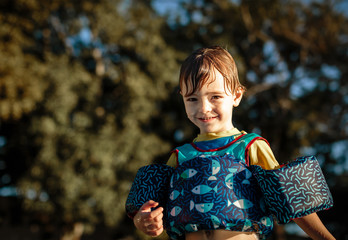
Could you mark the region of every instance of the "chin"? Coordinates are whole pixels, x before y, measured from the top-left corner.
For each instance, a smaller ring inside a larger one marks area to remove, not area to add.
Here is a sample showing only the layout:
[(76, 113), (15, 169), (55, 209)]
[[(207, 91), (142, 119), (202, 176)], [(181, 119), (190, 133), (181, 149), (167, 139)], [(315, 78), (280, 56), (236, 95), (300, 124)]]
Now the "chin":
[(204, 129), (202, 132), (202, 130), (199, 132), (204, 133), (216, 133), (217, 131), (213, 129)]

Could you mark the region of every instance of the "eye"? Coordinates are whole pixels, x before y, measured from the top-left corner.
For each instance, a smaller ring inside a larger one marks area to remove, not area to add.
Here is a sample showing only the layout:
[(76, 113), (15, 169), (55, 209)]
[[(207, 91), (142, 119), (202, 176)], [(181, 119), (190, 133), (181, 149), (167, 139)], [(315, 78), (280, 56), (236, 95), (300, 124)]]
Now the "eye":
[(186, 101), (190, 102), (194, 102), (198, 100), (197, 99), (192, 97), (191, 98), (187, 98)]
[(223, 97), (221, 96), (212, 96), (212, 100), (213, 99), (217, 100), (215, 99), (221, 99)]

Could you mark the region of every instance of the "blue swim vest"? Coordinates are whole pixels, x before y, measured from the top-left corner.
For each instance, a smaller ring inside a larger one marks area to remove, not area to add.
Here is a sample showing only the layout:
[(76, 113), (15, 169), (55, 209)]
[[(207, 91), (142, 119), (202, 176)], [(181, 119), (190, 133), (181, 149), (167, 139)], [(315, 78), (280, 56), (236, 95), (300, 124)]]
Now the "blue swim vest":
[(272, 232), (274, 217), (279, 224), (284, 224), (295, 218), (302, 217), (311, 213), (327, 209), (333, 206), (333, 199), (318, 162), (314, 156), (300, 157), (278, 169), (272, 170), (265, 170), (256, 165), (249, 166), (248, 149), (254, 141), (262, 138), (255, 134), (246, 134), (236, 138), (230, 137), (182, 145), (175, 150), (178, 156), (178, 165), (176, 169), (164, 164), (153, 164), (140, 168), (136, 175), (126, 202), (126, 211), (129, 217), (133, 217), (142, 205), (149, 200), (157, 201), (165, 210), (163, 221), (166, 230), (171, 239), (183, 239), (186, 232), (194, 232), (200, 230), (212, 230), (221, 229), (248, 232), (256, 232), (262, 240)]
[(220, 229), (245, 232), (255, 232), (262, 236), (266, 236), (272, 232), (273, 224), (272, 217), (266, 207), (261, 190), (257, 183), (257, 181), (248, 168), (248, 160), (246, 160), (247, 151), (252, 142), (262, 138), (255, 134), (245, 134), (235, 139), (233, 136), (188, 144), (178, 147), (175, 151), (178, 157), (178, 166), (174, 171), (171, 177), (169, 187), (169, 195), (166, 210), (166, 230), (172, 239), (179, 239), (186, 232), (193, 232), (201, 230), (215, 230)]

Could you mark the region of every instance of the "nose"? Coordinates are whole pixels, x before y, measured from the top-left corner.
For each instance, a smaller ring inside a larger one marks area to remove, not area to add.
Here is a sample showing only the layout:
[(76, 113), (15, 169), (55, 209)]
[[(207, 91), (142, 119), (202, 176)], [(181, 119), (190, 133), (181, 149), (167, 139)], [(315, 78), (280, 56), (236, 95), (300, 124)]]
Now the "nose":
[(202, 113), (206, 113), (211, 111), (212, 109), (211, 103), (207, 100), (203, 100), (200, 102), (199, 111)]

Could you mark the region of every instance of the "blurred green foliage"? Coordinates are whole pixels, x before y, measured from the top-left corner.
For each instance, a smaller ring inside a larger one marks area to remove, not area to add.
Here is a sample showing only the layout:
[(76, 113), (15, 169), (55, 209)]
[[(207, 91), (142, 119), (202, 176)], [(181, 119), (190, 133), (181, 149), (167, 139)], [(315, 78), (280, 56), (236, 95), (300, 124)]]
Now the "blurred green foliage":
[[(190, 141), (197, 132), (187, 120), (176, 88), (180, 64), (189, 53), (198, 47), (218, 44), (227, 47), (237, 61), (241, 80), (248, 88), (245, 99), (240, 107), (235, 110), (234, 123), (238, 128), (258, 132), (268, 139), (279, 161), (285, 162), (301, 154), (314, 154), (318, 155), (335, 197), (347, 193), (348, 182), (345, 155), (332, 154), (333, 145), (346, 147), (348, 130), (348, 105), (347, 58), (348, 31), (347, 16), (337, 11), (340, 2), (311, 2), (305, 5), (298, 1), (243, 1), (239, 4), (227, 0), (177, 1), (180, 11), (159, 15), (151, 1), (101, 0), (75, 1), (5, 0), (0, 2), (0, 136), (4, 143), (0, 147), (0, 187), (16, 187), (21, 213), (27, 213), (25, 220), (18, 217), (16, 224), (36, 223), (45, 234), (43, 239), (53, 239), (58, 235), (67, 239), (75, 233), (80, 237), (81, 223), (84, 227), (82, 231), (87, 236), (99, 228), (111, 230), (113, 238), (148, 239), (136, 231), (125, 215), (124, 204), (137, 168), (152, 162), (165, 162), (171, 149), (185, 141)], [(345, 233), (343, 220), (332, 216), (338, 209), (324, 215), (323, 221), (341, 237)], [(7, 226), (7, 215), (1, 214), (0, 224)], [(156, 6), (164, 8), (168, 2), (157, 1)], [(280, 239), (283, 233), (280, 229), (274, 237)], [(341, 172), (337, 173), (335, 166), (343, 166)], [(164, 233), (159, 239), (167, 239)]]

